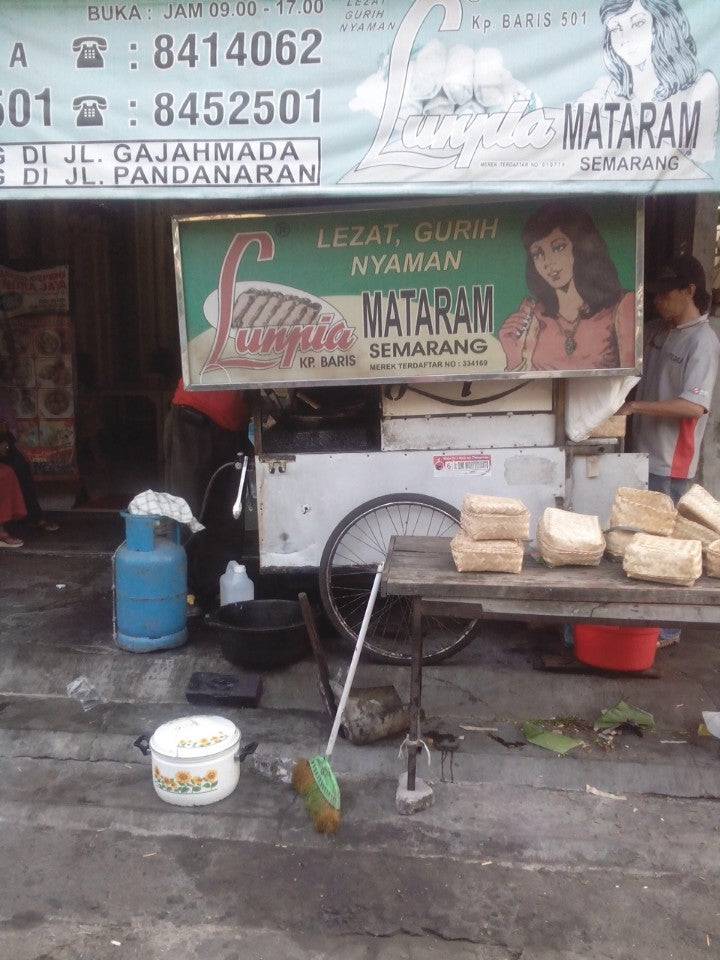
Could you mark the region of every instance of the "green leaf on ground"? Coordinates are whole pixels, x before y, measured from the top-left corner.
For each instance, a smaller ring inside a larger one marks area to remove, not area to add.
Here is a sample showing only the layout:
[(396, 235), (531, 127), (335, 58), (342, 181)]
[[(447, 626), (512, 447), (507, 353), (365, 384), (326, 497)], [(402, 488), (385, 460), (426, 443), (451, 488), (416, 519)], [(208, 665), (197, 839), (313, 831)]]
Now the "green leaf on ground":
[(573, 738), (551, 731), (547, 731), (538, 723), (531, 721), (526, 721), (522, 726), (522, 733), (530, 743), (560, 754), (565, 754), (575, 747), (582, 745), (584, 741)]
[(648, 712), (624, 701), (620, 701), (612, 707), (604, 711), (594, 724), (594, 730), (601, 730), (616, 727), (624, 723), (629, 723), (644, 727), (654, 727), (654, 717)]

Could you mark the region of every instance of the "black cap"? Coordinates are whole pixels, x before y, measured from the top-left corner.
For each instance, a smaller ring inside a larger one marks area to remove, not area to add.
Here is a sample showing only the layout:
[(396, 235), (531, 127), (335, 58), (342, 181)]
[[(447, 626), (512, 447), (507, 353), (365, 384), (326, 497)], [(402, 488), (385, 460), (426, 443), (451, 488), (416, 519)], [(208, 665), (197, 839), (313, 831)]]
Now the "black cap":
[(674, 289), (685, 289), (691, 284), (695, 284), (696, 294), (707, 294), (706, 285), (706, 278), (704, 269), (698, 260), (690, 255), (682, 256), (660, 269), (656, 276), (647, 282), (647, 289), (649, 293), (654, 294), (667, 292)]

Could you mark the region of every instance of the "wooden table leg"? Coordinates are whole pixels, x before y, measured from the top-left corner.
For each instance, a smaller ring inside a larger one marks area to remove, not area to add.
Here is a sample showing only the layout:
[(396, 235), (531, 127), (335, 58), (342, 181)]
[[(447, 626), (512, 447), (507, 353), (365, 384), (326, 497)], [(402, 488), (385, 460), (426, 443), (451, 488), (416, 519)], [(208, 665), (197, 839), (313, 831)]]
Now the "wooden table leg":
[(411, 668), (409, 714), (409, 734), (410, 742), (408, 755), (407, 790), (415, 791), (417, 756), (422, 747), (418, 744), (421, 737), (422, 662), (423, 651), (421, 598), (414, 598), (412, 602), (411, 617)]

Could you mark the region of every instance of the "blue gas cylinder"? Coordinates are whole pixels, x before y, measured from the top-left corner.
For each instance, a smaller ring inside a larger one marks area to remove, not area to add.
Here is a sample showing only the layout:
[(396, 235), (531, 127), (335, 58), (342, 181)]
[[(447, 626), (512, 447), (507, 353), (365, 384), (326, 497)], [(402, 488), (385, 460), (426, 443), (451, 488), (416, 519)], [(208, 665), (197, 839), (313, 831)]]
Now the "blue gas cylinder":
[[(116, 643), (125, 649), (135, 652), (146, 652), (179, 646), (187, 640), (187, 562), (185, 550), (179, 543), (180, 535), (179, 526), (175, 521), (153, 515), (134, 515), (122, 510), (125, 526), (126, 541), (116, 551), (114, 565), (115, 591)], [(159, 532), (161, 525), (169, 530), (169, 537)]]

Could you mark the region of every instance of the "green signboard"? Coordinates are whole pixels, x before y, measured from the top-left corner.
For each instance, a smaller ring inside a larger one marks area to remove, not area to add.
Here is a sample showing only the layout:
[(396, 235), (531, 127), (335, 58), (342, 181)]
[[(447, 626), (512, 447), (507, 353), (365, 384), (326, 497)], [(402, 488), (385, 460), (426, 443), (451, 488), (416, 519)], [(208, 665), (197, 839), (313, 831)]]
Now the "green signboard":
[(225, 216), (177, 217), (173, 225), (185, 381), (194, 386), (370, 383), (386, 381), (565, 376), (636, 371), (640, 361), (638, 282), (642, 259), (638, 240), (641, 215), (636, 201), (619, 197), (610, 204), (596, 199), (419, 206), (413, 204)]

